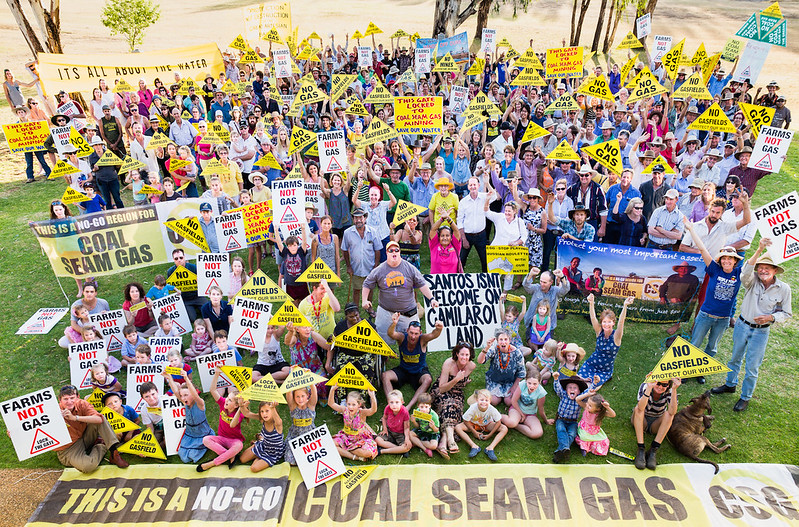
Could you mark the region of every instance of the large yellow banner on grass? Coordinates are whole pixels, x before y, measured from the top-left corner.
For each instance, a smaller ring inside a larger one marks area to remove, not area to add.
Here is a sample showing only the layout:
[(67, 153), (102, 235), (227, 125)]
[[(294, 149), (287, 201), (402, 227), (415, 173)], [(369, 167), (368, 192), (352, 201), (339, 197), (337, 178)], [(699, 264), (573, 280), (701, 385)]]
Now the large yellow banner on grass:
[(133, 86), (137, 86), (139, 79), (143, 78), (151, 85), (154, 79), (158, 77), (167, 85), (174, 81), (174, 73), (179, 73), (183, 78), (187, 77), (196, 78), (205, 73), (209, 73), (215, 77), (225, 69), (221, 54), (215, 42), (194, 46), (168, 49), (150, 52), (127, 54), (62, 54), (40, 53), (38, 57), (38, 72), (47, 92), (53, 93), (62, 89), (69, 92), (91, 92), (98, 84), (99, 78), (104, 78), (112, 88), (115, 79), (123, 79)]

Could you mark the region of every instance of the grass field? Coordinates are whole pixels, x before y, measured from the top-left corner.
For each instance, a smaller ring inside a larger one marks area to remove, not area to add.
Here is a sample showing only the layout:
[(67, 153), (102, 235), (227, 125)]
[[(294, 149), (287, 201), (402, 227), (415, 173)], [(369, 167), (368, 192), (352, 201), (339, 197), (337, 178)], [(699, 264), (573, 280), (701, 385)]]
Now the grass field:
[[(0, 340), (4, 351), (0, 356), (0, 401), (49, 386), (57, 388), (69, 380), (66, 352), (55, 344), (66, 324), (66, 318), (47, 336), (18, 336), (13, 333), (39, 307), (66, 306), (74, 300), (75, 288), (73, 279), (60, 279), (67, 299), (26, 223), (47, 218), (48, 201), (63, 194), (64, 182), (59, 180), (25, 185), (21, 157), (5, 154), (0, 159), (0, 172), (8, 182), (0, 184), (0, 288), (4, 301), (0, 306)], [(795, 318), (772, 331), (755, 396), (747, 412), (738, 415), (730, 411), (738, 395), (716, 396), (712, 401), (716, 421), (708, 434), (714, 441), (725, 436), (733, 446), (721, 455), (706, 453), (707, 457), (722, 462), (795, 463), (799, 457), (797, 408), (799, 400), (794, 384), (799, 377), (798, 324)], [(664, 351), (665, 325), (629, 322), (616, 364), (614, 377), (601, 391), (619, 415), (614, 419), (606, 419), (603, 426), (611, 439), (611, 446), (633, 454), (636, 440), (628, 417), (635, 403), (636, 389)], [(554, 427), (545, 427), (544, 437), (533, 442), (512, 430), (496, 451), (501, 462), (550, 463), (556, 443)], [(770, 176), (760, 182), (752, 204), (757, 207), (798, 187), (799, 153), (795, 144), (780, 175)], [(151, 286), (154, 275), (166, 271), (166, 264), (100, 279), (100, 295), (114, 308), (121, 306), (123, 285), (134, 280)], [(590, 355), (594, 348), (594, 334), (584, 316), (569, 315), (559, 326), (559, 338), (583, 345)], [(0, 468), (60, 468), (56, 456), (50, 452), (19, 464), (10, 441), (4, 436), (0, 441)], [(708, 379), (705, 388), (690, 380), (680, 388), (680, 402), (683, 407), (690, 398), (723, 381), (723, 377), (718, 375)], [(375, 462), (382, 464), (427, 462), (427, 457), (415, 449), (408, 460), (394, 456), (379, 456)], [(316, 424), (327, 423), (333, 432), (339, 430), (343, 422), (327, 408), (319, 407)], [(448, 462), (436, 457), (435, 462), (452, 464), (489, 462), (483, 454), (470, 461), (463, 448)], [(661, 463), (687, 462), (666, 443), (658, 456)], [(437, 376), (448, 353), (440, 352), (428, 356), (429, 369)], [(786, 264), (786, 273), (782, 276), (797, 292), (797, 260)], [(718, 359), (725, 363), (729, 359), (732, 332), (728, 331), (721, 343)], [(628, 461), (612, 456), (606, 459), (590, 456), (583, 461), (573, 456), (572, 463), (624, 463)], [(478, 366), (469, 389), (477, 389), (484, 385), (485, 366)], [(549, 383), (546, 407), (549, 416), (555, 416), (557, 401)], [(263, 266), (266, 273), (276, 278), (275, 262), (269, 258)], [(245, 435), (252, 438), (260, 425), (252, 422), (245, 425)], [(369, 420), (377, 427), (385, 400), (379, 393), (380, 411)], [(209, 422), (216, 428), (216, 405), (209, 407)], [(475, 258), (467, 267), (467, 272), (477, 272), (479, 264)], [(345, 301), (347, 287), (337, 289), (340, 300)], [(252, 367), (256, 358), (247, 356), (244, 364)], [(429, 260), (425, 259), (422, 269), (429, 269)], [(175, 455), (169, 462), (180, 462)], [(195, 371), (195, 384), (200, 384)]]

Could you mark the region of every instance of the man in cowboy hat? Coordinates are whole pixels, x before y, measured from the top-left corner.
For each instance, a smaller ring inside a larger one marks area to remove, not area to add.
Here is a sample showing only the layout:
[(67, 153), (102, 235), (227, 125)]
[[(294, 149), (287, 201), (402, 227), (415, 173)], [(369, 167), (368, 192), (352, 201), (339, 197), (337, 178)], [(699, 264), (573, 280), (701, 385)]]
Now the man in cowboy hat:
[(776, 100), (776, 107), (771, 126), (778, 128), (783, 128), (788, 129), (791, 122), (791, 112), (786, 106), (786, 97), (782, 95), (779, 95)]
[(742, 185), (747, 191), (751, 198), (754, 194), (758, 181), (771, 173), (749, 166), (752, 151), (752, 147), (745, 146), (733, 155), (738, 161), (738, 165), (731, 168), (728, 174), (729, 176), (736, 175), (740, 180)]
[(792, 316), (791, 289), (789, 285), (776, 277), (785, 271), (781, 266), (775, 264), (768, 254), (762, 254), (771, 243), (771, 238), (761, 238), (757, 251), (752, 256), (743, 266), (741, 277), (742, 284), (746, 290), (741, 306), (739, 320), (734, 329), (732, 356), (727, 365), (730, 370), (724, 384), (711, 390), (711, 394), (735, 393), (738, 382), (738, 376), (742, 363), (746, 362), (741, 396), (732, 409), (737, 412), (746, 410), (756, 386), (760, 366), (764, 358), (771, 325), (785, 321)]
[(555, 168), (551, 171), (551, 175), (554, 182), (557, 182), (558, 180), (563, 178), (567, 180), (567, 188), (579, 183), (579, 175), (573, 167), (574, 163), (573, 161), (565, 159), (559, 159)]
[[(354, 302), (359, 306), (361, 302), (361, 293), (364, 280), (369, 274), (380, 262), (380, 252), (383, 247), (378, 234), (370, 227), (366, 225), (368, 211), (357, 207), (352, 213), (354, 225), (345, 230), (342, 238), (341, 247), (342, 252), (353, 289), (352, 293)], [(371, 317), (375, 315), (370, 306), (367, 311)]]
[(664, 181), (665, 166), (658, 164), (652, 168), (652, 179), (641, 184), (639, 188), (644, 205), (644, 216), (648, 221), (654, 210), (665, 203), (665, 193), (672, 188)]
[[(560, 373), (556, 371), (553, 375), (555, 392), (560, 397), (555, 425), (558, 445), (553, 457), (554, 463), (560, 463), (569, 459), (571, 446), (577, 436), (580, 413), (580, 407), (575, 398), (589, 389), (588, 381), (578, 376), (564, 376), (560, 379)], [(570, 343), (564, 348), (563, 353), (573, 352), (580, 348), (576, 344)]]
[(586, 163), (581, 168), (579, 172), (579, 183), (572, 186), (567, 189), (567, 195), (575, 204), (579, 203), (588, 209), (590, 217), (587, 222), (597, 230), (596, 235), (599, 238), (604, 237), (605, 233), (607, 217), (607, 208), (605, 200), (605, 195), (600, 186), (592, 179), (599, 173)]
[(735, 67), (737, 67), (737, 62), (736, 64), (731, 72), (725, 76), (726, 72), (723, 68), (719, 68), (711, 77), (708, 82), (707, 88), (712, 98), (719, 95), (732, 78)]
[(704, 179), (702, 180), (715, 182), (719, 181), (720, 173), (720, 168), (716, 165), (722, 158), (721, 152), (716, 148), (710, 148), (705, 154), (700, 161), (695, 164), (694, 177)]
[(698, 199), (701, 199), (701, 192), (706, 182), (704, 179), (698, 177), (693, 179), (689, 185), (689, 192), (681, 196), (678, 200), (677, 207), (683, 215), (688, 216), (691, 214), (693, 207)]
[(606, 119), (602, 123), (600, 128), (601, 132), (601, 135), (595, 139), (594, 144), (598, 144), (610, 141), (615, 138), (615, 127), (611, 121)]
[(659, 296), (661, 304), (685, 303), (691, 300), (699, 288), (699, 282), (697, 277), (692, 273), (698, 268), (685, 260), (679, 264), (672, 267), (675, 274), (670, 275), (659, 288)]
[(585, 207), (583, 203), (576, 203), (573, 209), (568, 212), (569, 219), (562, 219), (558, 220), (555, 215), (552, 205), (555, 199), (555, 195), (551, 194), (548, 197), (547, 214), (548, 212), (548, 222), (563, 230), (562, 238), (584, 241), (593, 242), (595, 238), (596, 230), (588, 221), (590, 218), (590, 211)]
[(678, 117), (674, 133), (676, 137), (680, 138), (684, 137), (688, 130), (688, 126), (699, 117), (700, 113), (698, 107), (694, 101), (692, 101), (688, 106), (684, 107), (682, 112)]
[[(376, 181), (380, 186), (387, 184), (391, 192), (399, 203), (400, 200), (411, 201), (410, 188), (405, 182), (400, 180), (402, 173), (402, 168), (396, 161), (388, 167), (388, 178), (383, 177)], [(386, 214), (387, 220), (390, 222), (396, 210), (396, 204)], [(383, 201), (389, 201), (389, 196), (385, 192), (383, 196)]]
[(634, 173), (632, 181), (632, 185), (636, 188), (640, 189), (640, 185), (645, 182), (651, 180), (652, 174), (641, 174), (654, 160), (657, 157), (652, 149), (646, 149), (642, 154), (639, 148), (642, 142), (647, 138), (647, 134), (643, 134), (631, 147), (631, 152), (637, 153), (629, 155), (629, 161)]
[(777, 81), (773, 80), (766, 85), (767, 93), (763, 95), (758, 97), (758, 96), (762, 90), (762, 87), (757, 90), (755, 97), (758, 105), (769, 107), (774, 107), (776, 104), (777, 95), (776, 93), (780, 88)]

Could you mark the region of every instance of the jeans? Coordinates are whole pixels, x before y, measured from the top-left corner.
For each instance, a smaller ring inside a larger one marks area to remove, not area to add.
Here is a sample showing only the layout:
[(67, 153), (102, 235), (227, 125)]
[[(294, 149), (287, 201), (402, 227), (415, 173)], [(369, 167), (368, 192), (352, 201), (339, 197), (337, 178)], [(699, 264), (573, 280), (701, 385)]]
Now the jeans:
[(693, 332), (691, 338), (691, 344), (699, 348), (707, 335), (708, 342), (705, 348), (705, 353), (711, 356), (715, 356), (717, 352), (717, 346), (725, 331), (729, 324), (729, 317), (716, 318), (709, 315), (701, 310), (696, 317), (694, 323)]
[(547, 230), (543, 235), (543, 257), (542, 262), (541, 271), (548, 270), (550, 266), (550, 258), (554, 248), (557, 246), (557, 237), (551, 230)]
[(566, 421), (562, 419), (557, 419), (555, 425), (558, 444), (557, 450), (569, 450), (577, 435), (578, 429), (578, 421)]
[(120, 193), (120, 185), (119, 180), (115, 178), (113, 181), (103, 181), (97, 180), (96, 182), (106, 204), (108, 209), (115, 208), (120, 209), (124, 207)]
[(732, 356), (727, 365), (730, 369), (726, 379), (726, 385), (732, 387), (737, 386), (737, 381), (742, 362), (746, 361), (744, 378), (742, 386), (741, 399), (746, 400), (751, 399), (757, 380), (759, 369), (764, 357), (769, 335), (770, 328), (752, 328), (739, 319), (734, 328)]
[(482, 232), (472, 234), (466, 233), (465, 238), (469, 245), (468, 249), (462, 246), (460, 254), (461, 265), (465, 268), (468, 256), (473, 247), (476, 251), (481, 263), (481, 269), (483, 273), (487, 272), (487, 266), (486, 247), (487, 243), (485, 230), (481, 231)]
[(28, 180), (34, 180), (35, 178), (33, 172), (33, 157), (35, 153), (36, 158), (45, 172), (45, 178), (49, 177), (51, 170), (49, 166), (45, 160), (45, 151), (36, 151), (34, 152), (25, 152), (24, 155), (26, 163), (26, 175)]

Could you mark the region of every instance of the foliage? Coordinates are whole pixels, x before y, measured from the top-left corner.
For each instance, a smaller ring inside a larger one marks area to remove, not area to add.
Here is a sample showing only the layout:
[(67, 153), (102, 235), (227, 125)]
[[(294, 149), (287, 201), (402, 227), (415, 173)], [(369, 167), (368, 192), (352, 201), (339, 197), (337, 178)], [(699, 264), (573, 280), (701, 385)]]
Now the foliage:
[(149, 0), (108, 0), (103, 9), (101, 20), (102, 24), (111, 30), (111, 35), (123, 34), (129, 46), (129, 51), (133, 52), (143, 41), (145, 29), (159, 20), (160, 16), (160, 6)]

